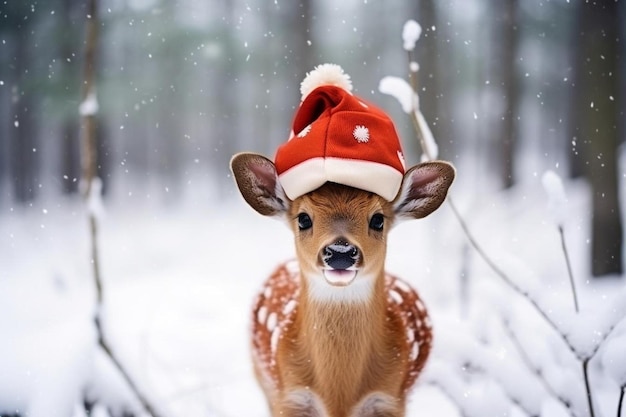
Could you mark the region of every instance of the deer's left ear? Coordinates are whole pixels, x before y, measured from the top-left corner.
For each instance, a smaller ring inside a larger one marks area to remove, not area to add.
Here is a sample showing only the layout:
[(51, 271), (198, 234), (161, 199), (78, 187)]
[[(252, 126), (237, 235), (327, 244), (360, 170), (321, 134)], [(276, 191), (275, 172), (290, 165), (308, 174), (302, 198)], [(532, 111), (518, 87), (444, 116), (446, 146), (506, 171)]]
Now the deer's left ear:
[(393, 203), (394, 211), (397, 219), (422, 218), (427, 216), (434, 211), (442, 204), (446, 197), (449, 188), (455, 177), (455, 170), (453, 166), (447, 162), (437, 161), (432, 161), (419, 164), (409, 169), (404, 176), (402, 184), (399, 192)]

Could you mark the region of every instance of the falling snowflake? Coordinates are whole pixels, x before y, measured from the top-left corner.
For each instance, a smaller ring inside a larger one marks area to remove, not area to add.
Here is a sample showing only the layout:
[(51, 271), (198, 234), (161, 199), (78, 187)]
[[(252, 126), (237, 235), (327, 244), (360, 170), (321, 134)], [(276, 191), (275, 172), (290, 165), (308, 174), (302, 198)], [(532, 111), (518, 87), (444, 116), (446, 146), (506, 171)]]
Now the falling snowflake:
[(298, 133), (297, 137), (302, 138), (306, 136), (311, 130), (311, 126), (309, 123), (309, 125), (305, 127), (302, 131)]
[(368, 142), (370, 137), (369, 130), (367, 127), (361, 125), (357, 125), (354, 129), (353, 131), (353, 135), (356, 140), (360, 143), (364, 143)]

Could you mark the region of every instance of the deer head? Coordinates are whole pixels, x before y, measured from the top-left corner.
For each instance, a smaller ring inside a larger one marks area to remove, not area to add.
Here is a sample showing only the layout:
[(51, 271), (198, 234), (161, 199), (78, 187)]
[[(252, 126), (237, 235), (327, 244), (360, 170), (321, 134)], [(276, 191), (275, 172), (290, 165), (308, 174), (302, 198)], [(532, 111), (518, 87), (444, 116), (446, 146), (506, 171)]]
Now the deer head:
[(390, 229), (401, 220), (422, 218), (430, 214), (442, 204), (455, 175), (454, 169), (449, 163), (439, 161), (422, 163), (409, 169), (404, 176), (398, 194), (392, 201), (388, 201), (377, 194), (352, 187), (331, 182), (327, 182), (318, 188), (293, 200), (288, 198), (281, 185), (273, 162), (261, 155), (250, 153), (239, 153), (232, 158), (231, 167), (237, 184), (246, 202), (255, 210), (263, 215), (279, 218), (285, 221), (294, 234), (296, 253), (302, 273), (314, 299), (359, 299), (368, 297), (375, 281), (384, 271), (387, 236)]

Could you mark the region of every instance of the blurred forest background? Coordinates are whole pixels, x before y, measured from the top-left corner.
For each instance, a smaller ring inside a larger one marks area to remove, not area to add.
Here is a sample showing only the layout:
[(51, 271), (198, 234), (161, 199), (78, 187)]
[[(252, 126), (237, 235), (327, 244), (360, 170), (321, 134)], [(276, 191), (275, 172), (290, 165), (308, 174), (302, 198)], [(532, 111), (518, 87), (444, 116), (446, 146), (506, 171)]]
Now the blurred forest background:
[[(409, 17), (419, 22), (424, 30), (417, 46), (422, 110), (440, 144), (440, 158), (452, 160), (477, 195), (512, 187), (551, 169), (568, 178), (587, 177), (593, 193), (593, 274), (597, 276), (622, 272), (623, 238), (619, 201), (626, 174), (618, 169), (618, 155), (625, 138), (626, 118), (626, 2), (615, 0), (413, 0), (395, 1), (363, 0), (285, 0), (263, 1), (225, 0), (113, 0), (101, 2), (98, 13), (99, 37), (96, 54), (98, 168), (106, 197), (130, 206), (143, 197), (159, 204), (173, 204), (189, 192), (206, 192), (217, 201), (234, 193), (227, 163), (233, 153), (246, 149), (272, 156), (277, 146), (287, 139), (294, 110), (299, 102), (299, 84), (307, 72), (325, 61), (340, 64), (352, 77), (356, 93), (390, 111), (404, 140), (408, 163), (418, 162), (419, 152), (410, 123), (393, 98), (378, 93), (378, 83), (384, 75), (406, 76), (409, 64), (401, 40), (402, 25)], [(80, 0), (3, 0), (0, 6), (0, 206), (25, 207), (37, 200), (78, 194), (80, 178), (80, 105), (87, 2)]]

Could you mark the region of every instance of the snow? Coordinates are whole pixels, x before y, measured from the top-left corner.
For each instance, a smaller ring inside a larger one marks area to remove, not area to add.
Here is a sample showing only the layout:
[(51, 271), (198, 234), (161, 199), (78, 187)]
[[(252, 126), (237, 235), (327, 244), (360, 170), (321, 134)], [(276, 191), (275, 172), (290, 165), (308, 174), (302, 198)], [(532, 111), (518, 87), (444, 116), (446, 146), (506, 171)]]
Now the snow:
[(621, 386), (626, 386), (626, 355), (624, 352), (624, 348), (626, 345), (626, 335), (621, 335), (623, 336), (613, 338), (607, 345), (602, 356), (602, 363), (615, 382)]
[[(89, 189), (89, 194), (87, 197), (87, 207), (90, 214), (96, 218), (100, 218), (104, 215), (105, 211), (102, 199), (102, 181), (99, 177), (94, 177), (91, 182)], [(81, 184), (81, 188), (86, 187), (86, 184)]]
[(563, 222), (567, 205), (567, 200), (563, 184), (561, 178), (553, 170), (547, 170), (542, 177), (542, 183), (548, 197), (548, 206), (551, 214), (557, 226), (563, 226)]
[(96, 93), (92, 90), (90, 90), (87, 95), (83, 102), (80, 103), (79, 108), (79, 114), (82, 116), (93, 116), (97, 114), (99, 109), (99, 106)]
[(404, 112), (408, 114), (413, 114), (419, 126), (424, 145), (422, 161), (437, 159), (438, 155), (438, 147), (426, 120), (419, 108), (419, 97), (413, 90), (410, 84), (405, 80), (401, 78), (393, 76), (384, 76), (379, 83), (379, 91), (384, 94), (394, 97), (400, 104)]
[(387, 76), (382, 78), (378, 88), (381, 93), (389, 95), (397, 99), (405, 113), (410, 114), (414, 108), (415, 95), (409, 83), (403, 78), (392, 76)]
[[(254, 378), (250, 361), (249, 336), (252, 302), (263, 281), (276, 264), (293, 256), (292, 237), (284, 225), (257, 215), (240, 198), (209, 204), (186, 202), (168, 210), (116, 201), (104, 203), (105, 216), (100, 216), (102, 266), (105, 291), (105, 329), (121, 359), (143, 388), (173, 415), (225, 415), (268, 416), (265, 401)], [(508, 412), (513, 397), (524, 409), (541, 416), (567, 414), (560, 402), (524, 367), (517, 350), (501, 327), (506, 319), (533, 365), (540, 369), (554, 392), (572, 402), (572, 409), (585, 416), (584, 388), (577, 359), (524, 300), (507, 291), (480, 261), (472, 262), (467, 272), (472, 276), (470, 311), (462, 317), (455, 301), (458, 288), (455, 278), (461, 257), (457, 255), (463, 238), (445, 206), (427, 220), (404, 223), (391, 231), (387, 268), (407, 280), (419, 290), (431, 314), (435, 333), (435, 345), (429, 365), (410, 399), (408, 415), (458, 416), (457, 406), (463, 407), (465, 415), (494, 415)], [(140, 409), (115, 371), (97, 348), (92, 320), (94, 301), (87, 242), (86, 208), (79, 202), (57, 201), (17, 211), (3, 208), (0, 224), (0, 304), (4, 307), (0, 322), (0, 402), (4, 409), (27, 411), (35, 417), (46, 410), (59, 410), (59, 415), (81, 415), (75, 409), (84, 390), (113, 409)], [(591, 362), (596, 396), (601, 408), (610, 410), (616, 402), (616, 386), (624, 382), (625, 288), (619, 280), (588, 281), (583, 269), (577, 268), (582, 310), (579, 316), (574, 313), (564, 270), (558, 280), (548, 277), (562, 266), (558, 240), (543, 237), (552, 229), (539, 178), (534, 193), (520, 187), (502, 201), (491, 195), (489, 205), (471, 217), (473, 227), (480, 225), (479, 240), (495, 245), (498, 263), (517, 277), (550, 311), (580, 355), (588, 355), (617, 322), (610, 335)], [(576, 183), (568, 184), (568, 208), (565, 221), (572, 224), (587, 207), (588, 189)], [(509, 209), (500, 203), (515, 204), (518, 193), (524, 202), (514, 216), (517, 228), (502, 228)], [(587, 257), (586, 234), (572, 235), (573, 259)], [(516, 246), (500, 238), (514, 235), (521, 246)], [(596, 369), (601, 363), (609, 377)]]
[(404, 25), (402, 34), (403, 42), (403, 46), (405, 50), (409, 51), (413, 51), (415, 47), (416, 43), (420, 36), (422, 31), (421, 27), (416, 21), (412, 20), (408, 20)]
[(436, 142), (428, 124), (418, 107), (415, 114), (419, 128), (421, 133), (421, 137), (423, 141), (423, 152), (422, 161), (425, 162), (425, 161), (437, 159), (439, 154), (438, 146)]

